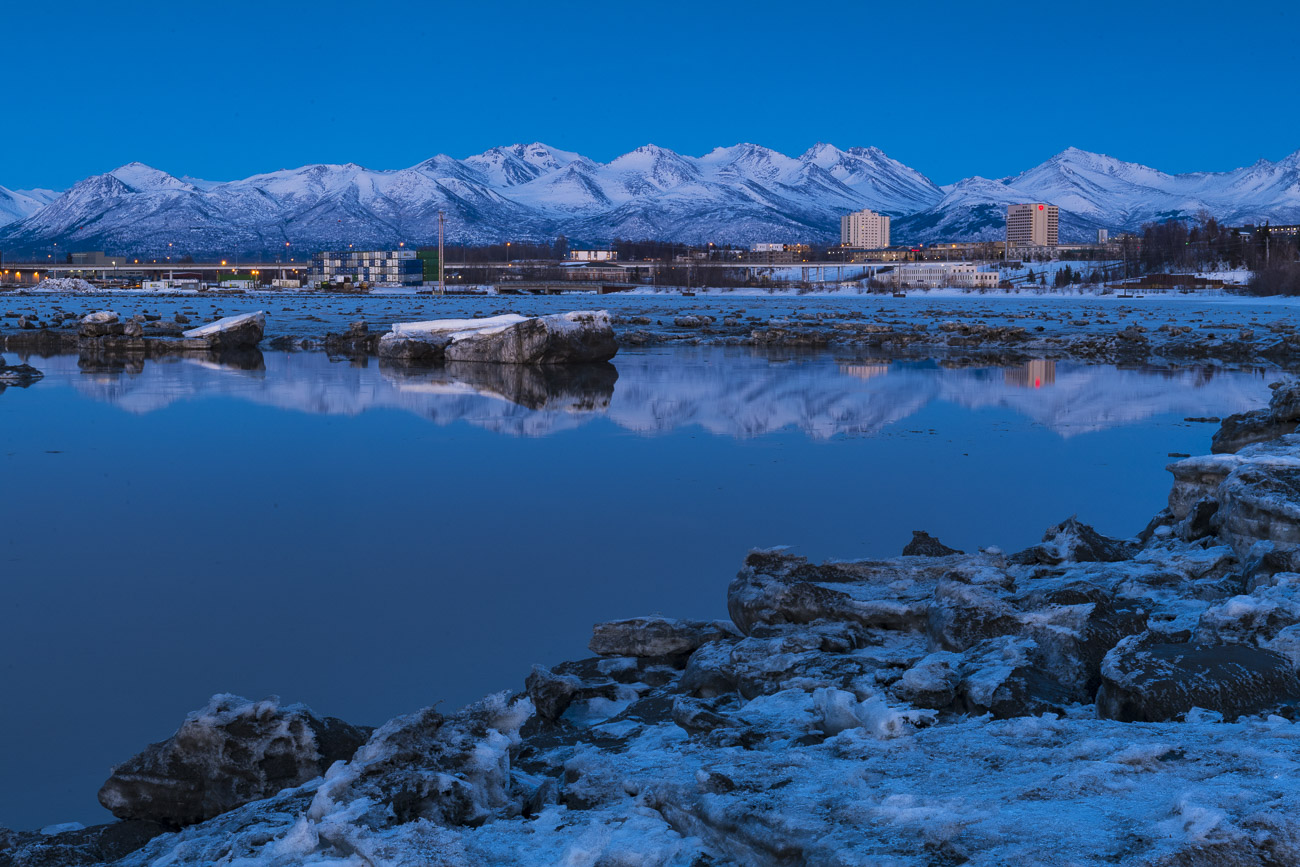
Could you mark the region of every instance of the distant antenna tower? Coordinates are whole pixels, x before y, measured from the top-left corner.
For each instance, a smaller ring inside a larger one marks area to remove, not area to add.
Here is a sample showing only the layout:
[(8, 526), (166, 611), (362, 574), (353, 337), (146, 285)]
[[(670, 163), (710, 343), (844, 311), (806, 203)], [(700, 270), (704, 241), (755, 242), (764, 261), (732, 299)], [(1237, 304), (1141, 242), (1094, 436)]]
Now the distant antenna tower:
[(438, 283), (440, 295), (445, 295), (444, 239), (445, 217), (444, 213), (440, 210), (438, 214)]

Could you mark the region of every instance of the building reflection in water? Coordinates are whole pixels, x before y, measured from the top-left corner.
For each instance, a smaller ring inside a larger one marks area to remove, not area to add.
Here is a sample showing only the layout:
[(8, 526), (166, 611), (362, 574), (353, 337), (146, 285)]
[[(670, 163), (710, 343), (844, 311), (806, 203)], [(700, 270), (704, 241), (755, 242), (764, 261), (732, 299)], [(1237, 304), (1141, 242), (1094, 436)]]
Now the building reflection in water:
[(1007, 385), (1024, 388), (1038, 388), (1053, 385), (1056, 379), (1056, 362), (1052, 360), (1034, 359), (1017, 368), (1009, 368), (1004, 371), (1004, 380)]
[(886, 375), (891, 367), (887, 364), (841, 363), (839, 367), (841, 373), (857, 378), (867, 380)]

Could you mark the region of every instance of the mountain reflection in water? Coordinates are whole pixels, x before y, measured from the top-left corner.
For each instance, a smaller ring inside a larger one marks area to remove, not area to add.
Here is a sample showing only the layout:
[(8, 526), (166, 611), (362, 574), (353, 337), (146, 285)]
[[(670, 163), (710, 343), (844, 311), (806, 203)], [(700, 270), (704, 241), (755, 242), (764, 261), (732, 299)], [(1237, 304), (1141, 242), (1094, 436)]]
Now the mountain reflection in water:
[(828, 355), (781, 357), (725, 348), (693, 348), (622, 353), (613, 364), (543, 367), (459, 363), (432, 369), (394, 367), (369, 359), (339, 361), (320, 353), (266, 353), (262, 365), (227, 365), (181, 358), (88, 366), (69, 356), (41, 360), (47, 384), (69, 383), (87, 397), (112, 403), (131, 413), (147, 413), (199, 397), (224, 396), (299, 412), (354, 415), (377, 409), (395, 409), (416, 414), (438, 425), (466, 422), (511, 436), (545, 436), (603, 418), (638, 434), (657, 434), (693, 425), (719, 436), (752, 437), (792, 428), (812, 438), (875, 433), (939, 400), (969, 409), (1004, 406), (1064, 436), (1127, 425), (1158, 414), (1223, 415), (1260, 406), (1268, 376), (1263, 370), (1225, 371), (1213, 368), (1126, 368), (1032, 360), (1014, 367), (951, 367), (933, 363), (838, 360)]

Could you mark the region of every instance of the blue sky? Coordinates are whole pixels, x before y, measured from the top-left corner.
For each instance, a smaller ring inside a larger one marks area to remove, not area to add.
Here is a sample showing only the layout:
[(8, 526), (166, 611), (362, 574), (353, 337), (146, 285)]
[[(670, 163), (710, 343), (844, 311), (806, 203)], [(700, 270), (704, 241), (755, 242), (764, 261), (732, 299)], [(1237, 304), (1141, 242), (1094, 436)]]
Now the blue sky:
[(174, 173), (221, 180), (316, 162), (355, 162), (374, 168), (404, 168), (440, 152), (461, 158), (495, 145), (538, 140), (604, 161), (648, 141), (694, 155), (748, 140), (796, 155), (818, 141), (878, 147), (943, 184), (974, 174), (996, 177), (1019, 172), (1072, 145), (1173, 171), (1224, 170), (1300, 150), (1293, 40), (1300, 13), (1283, 3), (889, 3), (793, 4), (664, 0), (658, 3), (524, 2), (430, 3), (372, 2), (73, 2), (11, 3), (5, 11), (7, 131), (0, 138), (0, 185), (62, 187), (136, 159)]

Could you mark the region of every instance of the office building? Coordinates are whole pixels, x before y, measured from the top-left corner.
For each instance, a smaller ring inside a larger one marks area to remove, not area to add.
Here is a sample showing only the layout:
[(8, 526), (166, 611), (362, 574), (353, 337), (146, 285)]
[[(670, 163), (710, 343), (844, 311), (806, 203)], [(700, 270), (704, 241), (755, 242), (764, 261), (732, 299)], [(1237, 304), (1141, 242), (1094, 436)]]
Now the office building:
[(841, 219), (841, 245), (849, 247), (867, 249), (880, 249), (890, 246), (890, 217), (867, 209), (845, 215)]
[(1006, 222), (1006, 242), (1008, 247), (1056, 247), (1059, 243), (1059, 210), (1057, 206), (1043, 203), (1025, 203), (1008, 206)]
[(346, 251), (317, 253), (313, 258), (311, 277), (312, 283), (366, 283), (370, 285), (421, 285), (424, 280), (424, 263), (418, 258), (415, 250), (400, 249), (388, 251)]

